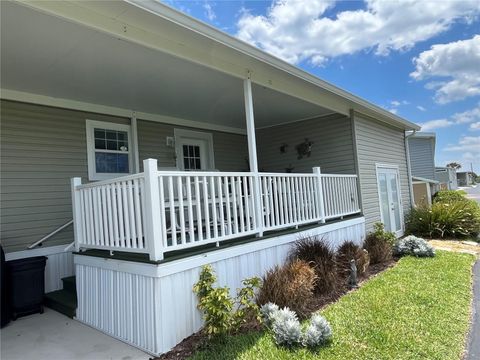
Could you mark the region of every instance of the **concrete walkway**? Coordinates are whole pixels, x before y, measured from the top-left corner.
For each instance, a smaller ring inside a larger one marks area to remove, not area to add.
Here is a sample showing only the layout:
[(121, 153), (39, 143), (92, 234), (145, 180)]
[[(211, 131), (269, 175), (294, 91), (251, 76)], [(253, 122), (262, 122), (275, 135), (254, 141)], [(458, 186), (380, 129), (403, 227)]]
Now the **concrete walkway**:
[(98, 360), (108, 359), (129, 360), (148, 360), (151, 356), (139, 350), (78, 322), (50, 309), (45, 308), (45, 314), (37, 314), (21, 318), (11, 323), (1, 330), (1, 359), (10, 360), (22, 359), (49, 360)]
[(474, 293), (472, 315), (472, 323), (469, 335), (467, 352), (465, 360), (476, 360), (480, 359), (480, 260), (477, 260), (475, 264), (473, 269), (474, 277), (474, 287), (473, 291)]

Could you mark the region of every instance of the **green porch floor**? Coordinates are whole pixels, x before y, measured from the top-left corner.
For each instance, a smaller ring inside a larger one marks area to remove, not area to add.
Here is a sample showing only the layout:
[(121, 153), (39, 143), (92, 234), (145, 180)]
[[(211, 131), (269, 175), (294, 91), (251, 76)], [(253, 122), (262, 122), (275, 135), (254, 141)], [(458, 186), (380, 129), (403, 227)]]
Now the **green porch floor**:
[(328, 221), (324, 224), (311, 224), (288, 229), (267, 232), (260, 238), (254, 236), (250, 236), (227, 240), (220, 242), (218, 248), (215, 243), (211, 243), (186, 249), (172, 251), (164, 253), (164, 259), (160, 261), (151, 261), (148, 254), (134, 253), (130, 252), (114, 251), (111, 256), (110, 251), (106, 250), (91, 249), (79, 252), (74, 252), (74, 254), (79, 255), (105, 258), (128, 261), (155, 264), (162, 264), (209, 252), (215, 251), (228, 248), (235, 246), (283, 235), (304, 231), (322, 226), (328, 225), (363, 216), (364, 215), (352, 215), (345, 218)]

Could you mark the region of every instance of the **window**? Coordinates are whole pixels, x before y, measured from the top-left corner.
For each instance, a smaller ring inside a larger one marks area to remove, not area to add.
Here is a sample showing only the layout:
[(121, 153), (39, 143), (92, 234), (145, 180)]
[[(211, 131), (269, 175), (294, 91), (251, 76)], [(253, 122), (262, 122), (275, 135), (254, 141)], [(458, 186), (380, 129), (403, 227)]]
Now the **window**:
[(89, 180), (99, 180), (111, 178), (128, 174), (131, 172), (131, 167), (132, 159), (130, 126), (126, 125), (88, 120), (86, 121), (87, 141)]
[(201, 163), (200, 146), (194, 145), (183, 145), (184, 170), (199, 170), (203, 167), (201, 167)]

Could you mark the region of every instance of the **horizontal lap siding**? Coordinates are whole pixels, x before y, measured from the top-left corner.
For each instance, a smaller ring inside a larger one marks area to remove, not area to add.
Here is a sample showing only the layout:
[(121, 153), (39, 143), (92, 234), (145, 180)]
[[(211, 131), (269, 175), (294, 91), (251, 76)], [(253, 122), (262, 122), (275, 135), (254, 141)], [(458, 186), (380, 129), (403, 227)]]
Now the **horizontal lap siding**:
[[(259, 168), (264, 171), (273, 172), (285, 172), (285, 168), (292, 166), (294, 172), (311, 172), (313, 166), (320, 166), (323, 173), (355, 174), (354, 150), (352, 136), (351, 122), (349, 118), (341, 115), (332, 115), (330, 116), (262, 129), (257, 131), (257, 143), (259, 163)], [(311, 156), (297, 159), (296, 145), (304, 142), (306, 138), (313, 142)], [(280, 152), (280, 147), (284, 144), (288, 144), (285, 154)]]
[[(1, 228), (0, 237), (2, 245), (7, 252), (22, 250), (68, 221), (72, 219), (70, 189), (70, 178), (80, 176), (87, 182), (87, 162), (85, 120), (89, 119), (129, 124), (130, 120), (101, 115), (50, 107), (1, 100), (1, 186), (1, 212), (0, 216)], [(48, 239), (46, 245), (51, 246), (73, 242), (72, 228), (70, 227)]]
[(412, 176), (420, 177), (433, 180), (435, 177), (434, 152), (433, 142), (431, 138), (420, 138), (410, 137), (408, 141), (411, 165)]
[(357, 149), (363, 210), (366, 221), (366, 228), (367, 232), (371, 231), (375, 222), (381, 221), (380, 209), (376, 173), (376, 163), (398, 165), (399, 169), (400, 185), (404, 215), (408, 213), (411, 207), (407, 165), (403, 130), (394, 128), (374, 120), (363, 118), (359, 115), (355, 115), (355, 128)]
[[(166, 146), (166, 137), (174, 137), (174, 129), (188, 129), (184, 127), (167, 124), (139, 120), (137, 125), (139, 142), (139, 151), (140, 163), (143, 159), (154, 158), (158, 159), (158, 167), (175, 167), (175, 148)], [(221, 171), (247, 171), (247, 167), (248, 149), (246, 136), (242, 135), (206, 130), (190, 129), (213, 134), (213, 140), (215, 168)]]

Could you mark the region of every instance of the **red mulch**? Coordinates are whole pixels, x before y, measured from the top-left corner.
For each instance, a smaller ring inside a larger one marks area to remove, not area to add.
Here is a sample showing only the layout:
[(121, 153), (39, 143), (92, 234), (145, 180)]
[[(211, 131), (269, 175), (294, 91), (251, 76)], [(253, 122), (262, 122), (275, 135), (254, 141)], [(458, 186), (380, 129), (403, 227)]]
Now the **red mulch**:
[[(200, 331), (186, 338), (172, 349), (172, 350), (153, 360), (185, 360), (198, 350), (208, 345), (208, 338), (206, 334)], [(332, 294), (326, 295), (316, 295), (312, 308), (316, 311), (336, 301), (341, 297), (351, 291), (356, 291), (356, 289), (352, 290), (345, 286), (340, 288)], [(365, 273), (361, 276), (359, 276), (359, 287), (367, 280), (372, 277), (395, 265), (397, 258), (385, 263), (370, 265)], [(257, 331), (261, 329), (260, 323), (252, 322), (243, 327), (238, 333), (243, 333), (251, 331)]]

